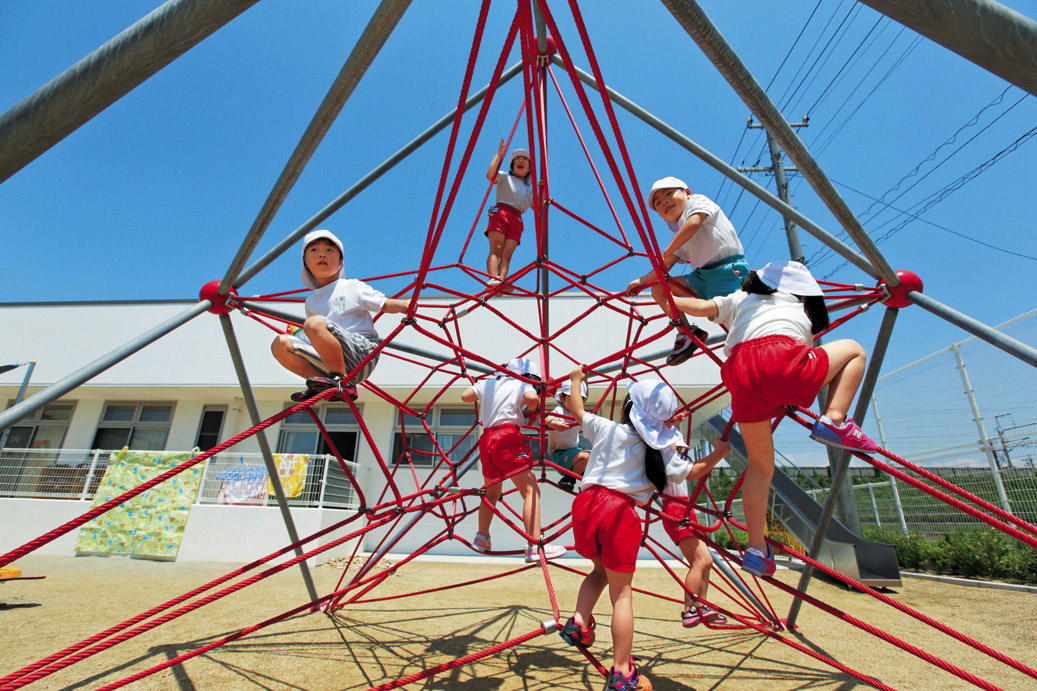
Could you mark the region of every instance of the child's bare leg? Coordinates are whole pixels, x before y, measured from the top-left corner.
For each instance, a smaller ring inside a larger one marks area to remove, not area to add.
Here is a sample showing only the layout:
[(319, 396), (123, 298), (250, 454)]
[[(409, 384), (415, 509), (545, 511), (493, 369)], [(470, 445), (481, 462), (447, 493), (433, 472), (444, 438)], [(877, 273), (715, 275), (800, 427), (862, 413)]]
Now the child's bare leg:
[(764, 421), (749, 423), (739, 422), (739, 428), (749, 456), (742, 489), (743, 506), (748, 532), (748, 546), (757, 548), (767, 555), (765, 533), (766, 511), (769, 489), (774, 470), (774, 452), (770, 421)]
[(590, 457), (589, 451), (580, 451), (574, 458), (572, 468), (572, 472), (582, 476)]
[(495, 515), (491, 507), (496, 505), (501, 495), (502, 489), (502, 485), (499, 483), (486, 488), (485, 501), (480, 503), (478, 515), (478, 532), (489, 537), (491, 523)]
[(634, 622), (631, 582), (634, 574), (614, 571), (606, 569), (608, 582), (613, 609), (611, 628), (614, 658), (613, 662), (614, 670), (626, 676), (631, 672), (630, 661), (632, 646)]
[(332, 372), (343, 374), (347, 371), (341, 344), (328, 328), (326, 320), (323, 316), (316, 315), (306, 319), (303, 325), (303, 329), (311, 344), (317, 352), (325, 366)]
[(505, 239), (498, 267), (498, 275), (501, 280), (505, 279), (509, 272), (510, 266), (510, 261), (513, 254), (519, 243), (511, 239)]
[(503, 233), (491, 229), (487, 234), (489, 242), (489, 254), (487, 260), (487, 273), (492, 277), (497, 277), (499, 272), (499, 263), (504, 249), (505, 241), (505, 237)]
[[(657, 283), (651, 287), (651, 294), (653, 298), (663, 311), (671, 319), (675, 318), (670, 308), (663, 289), (662, 285)], [(698, 297), (695, 293), (691, 291), (681, 282), (677, 282), (671, 278), (667, 281), (671, 292), (676, 297)], [(678, 311), (676, 319), (686, 325), (689, 323), (685, 315)]]
[(574, 614), (575, 621), (584, 629), (589, 622), (594, 608), (604, 589), (609, 582), (604, 565), (599, 557), (593, 559), (594, 569), (584, 578), (579, 590), (576, 607)]
[(708, 590), (709, 578), (709, 573), (712, 566), (712, 561), (708, 549), (702, 541), (694, 538), (686, 538), (679, 543), (679, 547), (683, 555), (690, 565), (685, 581), (686, 590), (685, 595), (685, 610), (692, 606), (692, 593), (700, 598), (705, 598)]
[(866, 355), (862, 346), (849, 338), (821, 345), (829, 357), (829, 367), (825, 382), (829, 387), (828, 398), (825, 413), (836, 425), (841, 425), (846, 417), (853, 399), (863, 378), (866, 365)]
[(277, 361), (284, 367), (293, 373), (301, 377), (306, 378), (323, 375), (323, 373), (313, 366), (309, 361), (295, 353), (288, 334), (279, 334), (271, 344), (271, 351)]
[(534, 542), (540, 539), (541, 534), (540, 521), (540, 507), (539, 503), (540, 493), (534, 472), (530, 469), (511, 478), (518, 489), (524, 500), (522, 513), (525, 531), (532, 537)]

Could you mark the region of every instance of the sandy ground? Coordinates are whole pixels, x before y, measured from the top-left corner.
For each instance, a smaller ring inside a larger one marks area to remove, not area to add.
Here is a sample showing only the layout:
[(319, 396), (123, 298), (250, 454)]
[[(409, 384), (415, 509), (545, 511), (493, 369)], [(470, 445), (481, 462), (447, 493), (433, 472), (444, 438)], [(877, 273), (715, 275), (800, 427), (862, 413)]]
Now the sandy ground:
[[(538, 569), (461, 589), (409, 598), (352, 605), (330, 616), (321, 613), (296, 616), (131, 684), (126, 688), (182, 691), (203, 689), (338, 690), (366, 689), (485, 648), (536, 629), (552, 612), (543, 574)], [(113, 558), (29, 556), (18, 563), (26, 575), (46, 574), (46, 580), (6, 583), (0, 591), (0, 675), (4, 675), (231, 570), (232, 565), (208, 563), (164, 563)], [(749, 630), (683, 629), (678, 622), (680, 605), (644, 595), (635, 596), (635, 651), (656, 690), (848, 690), (868, 686), (774, 639)], [(27, 686), (31, 689), (93, 689), (189, 651), (307, 601), (299, 571), (293, 568)], [(966, 587), (908, 578), (892, 596), (1030, 666), (1037, 667), (1037, 595)], [(495, 655), (412, 684), (409, 688), (477, 691), (603, 688), (602, 679), (575, 649), (550, 633)], [(801, 631), (789, 638), (900, 689), (964, 689), (976, 687), (808, 605), (800, 616)], [(871, 598), (816, 579), (809, 591), (821, 599), (953, 663), (1004, 689), (1036, 689), (1036, 681)], [(471, 563), (412, 562), (391, 576), (374, 592), (378, 597), (500, 573), (511, 567), (477, 560)], [(573, 606), (580, 576), (552, 568), (551, 577), (565, 619)], [(677, 597), (673, 579), (662, 568), (641, 568), (634, 586)], [(608, 666), (610, 662), (609, 607), (606, 595), (597, 607), (598, 640), (591, 650)], [(343, 571), (323, 565), (312, 570), (320, 595), (331, 592)], [(789, 597), (769, 587), (767, 593), (781, 617), (788, 611)], [(799, 574), (783, 569), (779, 580), (795, 584)], [(727, 596), (713, 594), (720, 606), (735, 608)]]

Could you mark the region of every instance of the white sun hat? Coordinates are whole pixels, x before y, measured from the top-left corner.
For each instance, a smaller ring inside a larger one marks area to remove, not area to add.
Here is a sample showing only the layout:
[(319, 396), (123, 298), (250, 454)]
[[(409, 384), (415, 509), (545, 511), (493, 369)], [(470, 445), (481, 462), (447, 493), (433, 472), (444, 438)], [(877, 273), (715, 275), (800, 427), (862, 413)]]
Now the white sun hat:
[[(539, 378), (541, 377), (539, 367), (536, 362), (529, 358), (521, 357), (513, 359), (508, 365), (506, 369), (521, 376), (527, 377), (531, 375)], [(499, 371), (495, 373), (495, 377), (499, 379), (508, 376), (504, 373)]]
[(305, 256), (306, 248), (315, 241), (321, 239), (326, 239), (336, 246), (339, 250), (342, 261), (339, 271), (339, 278), (345, 278), (344, 265), (344, 250), (342, 242), (330, 231), (325, 229), (319, 229), (309, 232), (304, 239), (302, 252), (303, 258), (303, 269), (301, 275), (302, 283), (309, 288), (316, 289), (319, 287), (315, 279), (309, 270), (305, 267)]
[(673, 176), (668, 176), (654, 182), (646, 196), (646, 202), (649, 208), (652, 209), (652, 197), (656, 191), (666, 189), (690, 189), (688, 185), (683, 181)]
[[(572, 387), (571, 380), (565, 380), (561, 385), (560, 389), (556, 392), (555, 397), (558, 402), (562, 403), (561, 395), (571, 395)], [(588, 388), (586, 383), (584, 380), (581, 384), (581, 396), (585, 402), (588, 397)]]
[(677, 429), (669, 427), (665, 424), (679, 409), (680, 404), (672, 388), (661, 380), (644, 380), (628, 383), (628, 391), (632, 404), (630, 419), (641, 438), (651, 447), (660, 450), (675, 444), (684, 445), (683, 437)]
[(520, 157), (525, 157), (528, 161), (531, 158), (529, 153), (526, 149), (518, 148), (511, 152), (509, 159), (509, 169), (515, 158)]
[(757, 272), (759, 278), (765, 285), (783, 292), (799, 296), (822, 296), (823, 292), (817, 282), (803, 263), (793, 261), (770, 262)]

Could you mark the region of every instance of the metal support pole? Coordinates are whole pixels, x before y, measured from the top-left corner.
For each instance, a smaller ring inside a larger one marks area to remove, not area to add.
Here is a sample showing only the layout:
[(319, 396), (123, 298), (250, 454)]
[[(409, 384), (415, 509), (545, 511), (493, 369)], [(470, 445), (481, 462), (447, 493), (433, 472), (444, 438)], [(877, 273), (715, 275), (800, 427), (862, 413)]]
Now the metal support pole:
[(870, 482), (867, 486), (873, 511), (873, 515), (875, 519), (877, 527), (881, 529), (882, 526), (872, 484)]
[[(895, 477), (890, 477), (890, 483), (901, 528), (904, 535), (909, 534), (897, 483)], [(888, 445), (877, 404), (877, 399), (873, 397), (871, 402), (880, 439), (880, 445), (884, 448), (888, 448)]]
[[(791, 205), (781, 152), (770, 132), (765, 130), (766, 137), (772, 160), (772, 164), (779, 198), (787, 204)], [(805, 259), (800, 240), (795, 224), (788, 217), (783, 217), (791, 259), (804, 264)]]
[[(240, 287), (276, 259), (309, 231), (315, 228), (380, 177), (442, 130), (451, 124), (456, 113), (456, 108), (449, 112), (341, 194), (254, 263), (239, 274), (234, 283), (234, 287)], [(521, 72), (523, 65), (519, 62), (505, 70), (501, 75), (498, 86), (502, 85)], [(467, 99), (464, 105), (465, 113), (486, 96), (489, 89), (487, 85)]]
[[(28, 365), (27, 369), (13, 403), (15, 406), (24, 399), (28, 384), (35, 367), (37, 361), (30, 361), (27, 363), (20, 363)], [(0, 449), (5, 448), (10, 431), (10, 427), (3, 428), (3, 432), (0, 436)]]
[(988, 0), (861, 0), (861, 2), (1032, 94), (1037, 95), (1037, 22), (999, 3)]
[(1011, 514), (1012, 510), (1004, 486), (992, 444), (987, 434), (981, 413), (960, 351), (960, 344), (956, 343), (949, 346), (954, 355), (958, 370), (964, 386), (964, 392), (969, 402), (977, 429), (979, 433), (981, 445), (986, 455), (1001, 505), (1004, 510)]
[[(239, 382), (244, 400), (253, 426), (258, 425), (262, 420), (251, 386), (229, 314), (220, 314), (220, 321)], [(265, 432), (260, 432), (255, 435), (268, 472), (269, 479), (291, 543), (298, 543), (300, 539), (294, 523), (280, 479), (277, 466), (273, 458)], [(305, 559), (301, 560), (299, 565), (306, 588), (312, 601), (319, 598)], [(297, 544), (294, 550), (297, 556), (302, 556), (303, 550)]]
[(258, 0), (170, 0), (150, 13), (44, 85), (0, 116), (0, 182), (7, 179), (92, 118), (205, 38), (255, 4)]
[(80, 496), (80, 501), (86, 501), (89, 497), (89, 488), (95, 474), (97, 465), (101, 451), (100, 449), (95, 449), (92, 454), (91, 463)]
[(900, 280), (832, 184), (760, 85), (754, 78), (704, 12), (694, 0), (661, 0), (664, 4), (758, 119), (775, 138), (800, 172), (875, 268), (882, 279), (891, 287), (899, 286)]
[(119, 348), (47, 387), (17, 405), (13, 406), (0, 414), (0, 429), (4, 429), (25, 416), (30, 414), (116, 364), (200, 314), (206, 311), (211, 305), (210, 301), (204, 300), (141, 335)]
[[(677, 130), (610, 87), (606, 87), (606, 93), (612, 101), (673, 141), (786, 217), (792, 219), (801, 227), (869, 276), (878, 279), (880, 274), (865, 257), (816, 224), (797, 210), (782, 201), (754, 181)], [(592, 88), (599, 89), (593, 76), (578, 68), (574, 68), (579, 79)], [(557, 56), (551, 56), (555, 64), (564, 67), (564, 62)]]
[(409, 6), (411, 0), (383, 0), (367, 25), (305, 131), (247, 234), (218, 289), (219, 295), (226, 295), (247, 260), (254, 250), (290, 191), (369, 67)]
[[(857, 404), (853, 417), (858, 424), (864, 420), (898, 312), (896, 308), (887, 308), (878, 333), (870, 362), (859, 392)], [(849, 452), (842, 451), (834, 473), (830, 490), (814, 533), (808, 553), (809, 557), (816, 560), (822, 546), (830, 524), (837, 500), (845, 501), (840, 496), (844, 488), (844, 481), (849, 469)], [(812, 577), (813, 567), (805, 563), (797, 588), (798, 592), (805, 593)], [(803, 600), (797, 597), (793, 600), (787, 620), (789, 630), (793, 629)], [(850, 500), (854, 502), (852, 484), (845, 486), (849, 488)], [(860, 533), (859, 522), (856, 532)]]
[(928, 296), (916, 291), (909, 291), (906, 297), (919, 306), (1021, 360), (1032, 366), (1037, 368), (1037, 349), (1002, 333)]

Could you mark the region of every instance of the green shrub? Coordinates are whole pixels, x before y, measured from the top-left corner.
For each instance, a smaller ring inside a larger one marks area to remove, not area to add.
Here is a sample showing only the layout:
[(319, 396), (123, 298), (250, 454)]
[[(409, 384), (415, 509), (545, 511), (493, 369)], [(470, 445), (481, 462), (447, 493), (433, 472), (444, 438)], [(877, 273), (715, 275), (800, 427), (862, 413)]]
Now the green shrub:
[(914, 532), (906, 535), (900, 532), (875, 528), (865, 528), (865, 537), (870, 540), (891, 544), (895, 549), (899, 565), (903, 570), (926, 570), (969, 578), (1012, 579), (1027, 582), (1037, 582), (1037, 549), (1021, 544), (1000, 532), (992, 529), (966, 531), (961, 529), (945, 535), (932, 543)]

